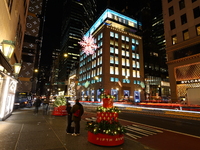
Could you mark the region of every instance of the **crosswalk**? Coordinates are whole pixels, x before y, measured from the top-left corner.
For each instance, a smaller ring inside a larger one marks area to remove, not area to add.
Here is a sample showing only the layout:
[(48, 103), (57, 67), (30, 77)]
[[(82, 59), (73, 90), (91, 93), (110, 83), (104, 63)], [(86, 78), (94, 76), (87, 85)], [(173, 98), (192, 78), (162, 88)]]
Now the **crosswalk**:
[[(163, 131), (149, 127), (135, 124), (131, 124), (133, 125), (128, 125), (124, 126), (127, 132), (124, 134), (127, 136), (134, 139), (138, 139), (140, 138), (149, 136), (154, 135), (159, 133), (163, 133)], [(94, 121), (94, 122), (96, 121), (96, 117), (88, 117), (90, 118), (85, 118), (86, 121)]]
[(127, 131), (127, 133), (125, 133), (126, 135), (134, 139), (136, 139), (141, 138), (145, 136), (149, 136), (154, 135), (159, 133), (163, 133), (163, 131), (159, 130), (144, 126), (141, 126), (134, 124), (130, 125), (125, 126), (125, 128)]

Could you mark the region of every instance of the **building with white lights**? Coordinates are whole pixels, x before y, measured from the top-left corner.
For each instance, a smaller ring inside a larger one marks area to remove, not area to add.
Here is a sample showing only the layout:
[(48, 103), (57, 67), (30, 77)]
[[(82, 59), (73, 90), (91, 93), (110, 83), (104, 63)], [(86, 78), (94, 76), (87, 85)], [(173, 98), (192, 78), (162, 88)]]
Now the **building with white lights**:
[(76, 96), (84, 100), (100, 101), (100, 97), (101, 89), (109, 91), (111, 95), (115, 96), (115, 101), (125, 99), (123, 100), (138, 102), (142, 99), (144, 99), (144, 73), (142, 40), (141, 36), (137, 35), (137, 31), (141, 29), (141, 24), (135, 20), (131, 18), (110, 9), (106, 9), (103, 13), (87, 32), (85, 36), (91, 35), (95, 38), (95, 42), (98, 47), (93, 55), (87, 56), (85, 53), (81, 52), (80, 57), (79, 77), (78, 78), (79, 83), (78, 83)]
[(193, 88), (200, 87), (200, 0), (192, 0), (188, 1), (180, 0), (163, 0), (162, 3), (163, 9), (164, 27), (166, 43), (166, 51), (168, 60), (167, 61), (168, 68), (170, 81), (171, 94), (171, 98), (174, 103), (181, 99), (187, 97), (187, 88)]

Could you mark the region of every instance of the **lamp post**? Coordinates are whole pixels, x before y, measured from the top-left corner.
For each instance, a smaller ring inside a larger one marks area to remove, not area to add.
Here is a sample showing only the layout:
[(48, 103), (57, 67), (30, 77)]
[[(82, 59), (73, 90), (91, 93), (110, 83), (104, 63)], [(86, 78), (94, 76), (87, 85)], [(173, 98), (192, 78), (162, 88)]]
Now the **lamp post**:
[(4, 40), (1, 42), (2, 52), (7, 59), (10, 60), (11, 57), (14, 51), (15, 45), (14, 47), (14, 42), (12, 41), (6, 40)]
[(14, 73), (12, 73), (16, 76), (14, 77), (18, 77), (18, 75), (21, 69), (21, 63), (15, 63), (14, 66)]

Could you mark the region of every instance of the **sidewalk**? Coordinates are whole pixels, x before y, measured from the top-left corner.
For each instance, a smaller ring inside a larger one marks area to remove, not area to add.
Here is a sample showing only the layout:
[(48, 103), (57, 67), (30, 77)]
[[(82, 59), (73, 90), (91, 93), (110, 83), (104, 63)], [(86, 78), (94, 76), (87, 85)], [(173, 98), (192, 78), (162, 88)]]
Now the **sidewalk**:
[[(67, 123), (67, 116), (52, 116), (50, 112), (48, 115), (43, 115), (41, 108), (38, 115), (33, 115), (33, 108), (26, 108), (20, 109), (14, 111), (11, 116), (4, 121), (0, 121), (0, 149), (3, 150), (153, 150), (141, 144), (136, 141), (131, 140), (125, 137), (125, 141), (123, 145), (112, 147), (104, 147), (92, 144), (88, 142), (87, 137), (87, 131), (85, 130), (85, 126), (86, 122), (82, 119), (81, 124), (81, 135), (76, 137), (70, 135), (65, 132), (66, 127)], [(87, 116), (87, 112), (84, 113), (85, 117)]]

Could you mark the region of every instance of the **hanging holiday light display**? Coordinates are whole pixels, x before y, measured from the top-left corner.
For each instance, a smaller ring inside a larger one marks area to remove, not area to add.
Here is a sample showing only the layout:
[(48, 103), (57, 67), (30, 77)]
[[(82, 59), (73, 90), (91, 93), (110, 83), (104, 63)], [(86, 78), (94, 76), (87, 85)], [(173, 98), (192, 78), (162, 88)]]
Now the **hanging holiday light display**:
[(94, 54), (95, 51), (94, 51), (97, 47), (97, 46), (94, 41), (94, 39), (91, 34), (89, 37), (85, 36), (83, 37), (82, 41), (78, 42), (82, 47), (82, 51), (87, 55), (92, 54)]

